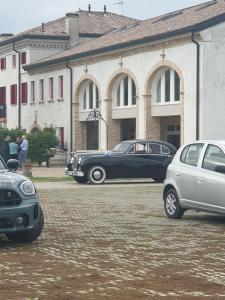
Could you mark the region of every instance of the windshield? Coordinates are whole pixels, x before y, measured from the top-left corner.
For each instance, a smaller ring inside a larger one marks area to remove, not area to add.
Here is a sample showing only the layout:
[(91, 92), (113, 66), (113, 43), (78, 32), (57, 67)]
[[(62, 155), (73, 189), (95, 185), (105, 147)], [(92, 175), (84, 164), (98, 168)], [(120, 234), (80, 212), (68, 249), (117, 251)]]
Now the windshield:
[(120, 152), (124, 153), (129, 149), (130, 145), (130, 143), (128, 142), (123, 142), (114, 147), (112, 151), (115, 152)]

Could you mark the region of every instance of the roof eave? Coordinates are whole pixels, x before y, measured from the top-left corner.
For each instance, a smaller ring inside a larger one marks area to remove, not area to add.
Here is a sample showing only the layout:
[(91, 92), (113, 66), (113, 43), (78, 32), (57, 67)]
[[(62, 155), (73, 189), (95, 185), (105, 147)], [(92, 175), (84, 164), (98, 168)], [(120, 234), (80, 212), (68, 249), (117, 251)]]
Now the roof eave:
[(39, 39), (44, 40), (48, 39), (53, 40), (69, 40), (69, 36), (51, 35), (40, 35), (24, 34), (22, 35), (10, 38), (6, 40), (4, 40), (0, 42), (0, 46), (2, 46), (13, 43), (20, 41), (24, 39)]
[(66, 62), (73, 60), (79, 59), (99, 54), (103, 52), (110, 52), (116, 50), (122, 49), (143, 44), (173, 37), (194, 32), (199, 32), (208, 28), (216, 25), (225, 21), (225, 13), (222, 14), (211, 19), (185, 28), (172, 31), (141, 39), (109, 46), (76, 54), (70, 55), (47, 61), (45, 61), (24, 66), (24, 70), (28, 70), (39, 67), (44, 66)]

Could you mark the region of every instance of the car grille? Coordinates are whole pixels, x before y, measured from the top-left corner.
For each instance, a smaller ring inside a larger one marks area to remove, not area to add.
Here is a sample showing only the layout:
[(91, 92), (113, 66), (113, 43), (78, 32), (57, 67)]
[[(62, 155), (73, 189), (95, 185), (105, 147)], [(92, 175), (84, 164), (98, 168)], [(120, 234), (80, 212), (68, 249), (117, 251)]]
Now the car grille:
[(77, 156), (74, 156), (74, 160), (73, 165), (74, 163), (74, 169), (77, 169), (78, 161), (78, 160)]
[(1, 190), (0, 193), (0, 207), (9, 206), (16, 206), (20, 204), (21, 203), (21, 199), (20, 198), (17, 194), (16, 192), (9, 190)]

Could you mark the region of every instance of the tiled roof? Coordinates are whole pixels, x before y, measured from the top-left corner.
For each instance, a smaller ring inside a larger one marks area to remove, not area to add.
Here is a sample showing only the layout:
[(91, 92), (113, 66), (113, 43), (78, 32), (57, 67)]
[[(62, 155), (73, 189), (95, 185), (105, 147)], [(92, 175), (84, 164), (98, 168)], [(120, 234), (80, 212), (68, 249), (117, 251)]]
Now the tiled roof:
[[(144, 21), (135, 24), (121, 29), (116, 30), (100, 37), (49, 57), (39, 62), (33, 64), (33, 66), (38, 66), (42, 64), (42, 62), (51, 64), (52, 63), (62, 62), (63, 60), (74, 59), (115, 49), (118, 49), (144, 42), (158, 40), (163, 38), (180, 34), (186, 32), (190, 32), (194, 29), (199, 30), (209, 27), (225, 20), (225, 0), (217, 0), (208, 2), (163, 15)], [(32, 67), (31, 64), (28, 68)]]
[[(79, 17), (80, 35), (83, 36), (99, 36), (104, 34), (115, 29), (119, 28), (123, 26), (131, 25), (139, 21), (136, 19), (130, 18), (113, 13), (107, 12), (105, 15), (104, 12), (94, 12), (94, 11), (89, 14), (88, 12), (83, 10), (79, 10), (79, 11), (75, 13), (79, 13)], [(66, 17), (64, 17), (45, 23), (41, 24), (41, 25), (25, 31), (17, 34), (12, 37), (4, 39), (4, 42), (19, 38), (19, 37), (28, 36), (56, 37), (68, 38), (68, 34), (66, 32)]]

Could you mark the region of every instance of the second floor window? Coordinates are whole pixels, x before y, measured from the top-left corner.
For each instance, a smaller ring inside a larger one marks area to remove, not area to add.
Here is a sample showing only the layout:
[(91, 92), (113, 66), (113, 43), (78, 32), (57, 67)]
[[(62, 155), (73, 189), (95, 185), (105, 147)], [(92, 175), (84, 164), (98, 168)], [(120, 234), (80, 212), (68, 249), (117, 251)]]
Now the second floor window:
[(25, 82), (26, 83), (22, 83), (21, 86), (21, 102), (22, 104), (26, 104), (27, 102), (27, 83)]
[(12, 68), (16, 68), (16, 54), (13, 54), (12, 57)]
[(63, 76), (61, 76), (63, 75), (59, 76), (59, 83), (58, 81), (59, 87), (59, 99), (63, 99), (64, 95), (64, 91), (63, 86), (64, 82), (63, 84)]
[(21, 52), (21, 63), (22, 65), (27, 63), (27, 61), (26, 52)]
[(35, 102), (35, 81), (31, 81), (31, 102)]
[(13, 85), (11, 85), (11, 90), (10, 88), (11, 96), (10, 94), (11, 105), (16, 105), (17, 103), (17, 85), (15, 84)]
[(157, 77), (155, 83), (156, 83), (155, 88), (155, 99), (157, 104), (164, 104), (175, 103), (180, 101), (180, 80), (179, 76), (176, 71), (170, 68), (167, 68), (160, 72)]
[(42, 79), (40, 79), (39, 84), (39, 89), (40, 101), (43, 101), (44, 99), (44, 80)]
[(124, 76), (119, 79), (115, 85), (115, 94), (114, 98), (116, 98), (116, 101), (114, 102), (114, 106), (119, 107), (128, 107), (136, 105), (136, 86), (134, 80), (129, 76)]
[(5, 70), (6, 68), (6, 57), (4, 57), (0, 59), (0, 68), (1, 70)]
[(0, 87), (0, 104), (6, 104), (6, 87)]
[(84, 86), (82, 98), (82, 110), (91, 110), (95, 108), (99, 108), (99, 92), (97, 87), (93, 81), (87, 81), (85, 85)]
[(52, 77), (50, 78), (49, 79), (49, 96), (50, 100), (53, 100), (54, 95), (53, 92), (53, 87), (54, 89), (53, 82), (53, 77)]

